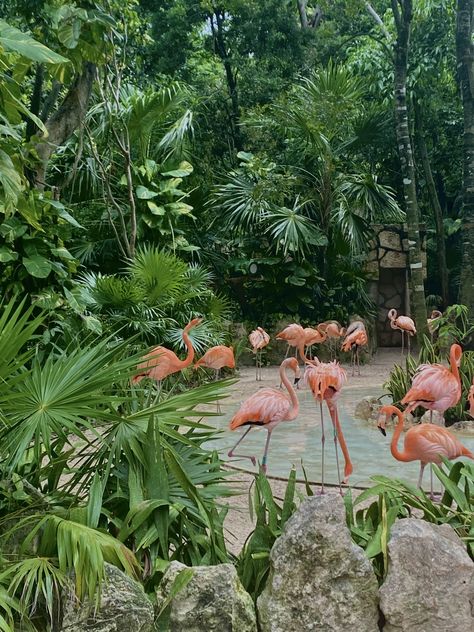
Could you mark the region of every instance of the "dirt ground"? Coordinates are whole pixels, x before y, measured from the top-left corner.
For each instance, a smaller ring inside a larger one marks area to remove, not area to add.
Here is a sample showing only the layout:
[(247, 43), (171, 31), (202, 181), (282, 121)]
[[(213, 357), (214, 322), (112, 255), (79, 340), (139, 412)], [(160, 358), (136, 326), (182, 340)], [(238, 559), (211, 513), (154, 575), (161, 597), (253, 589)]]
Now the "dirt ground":
[[(388, 377), (391, 369), (395, 363), (400, 362), (400, 353), (399, 349), (380, 348), (372, 359), (370, 363), (361, 367), (361, 375), (352, 377), (348, 366), (344, 367), (348, 370), (349, 379), (341, 394), (339, 405), (346, 407), (349, 411), (353, 412), (355, 404), (366, 395), (380, 395), (384, 392), (382, 386)], [(248, 493), (254, 479), (253, 475), (229, 466), (235, 474), (230, 478), (231, 485), (239, 494), (228, 499), (227, 503), (229, 510), (225, 523), (228, 549), (234, 553), (239, 553), (247, 537), (253, 528), (248, 506)], [(254, 368), (246, 367), (239, 370), (239, 382), (235, 384), (230, 398), (225, 400), (224, 407), (230, 406), (235, 409), (236, 403), (241, 401), (260, 387), (275, 386), (278, 381), (278, 366), (263, 367), (262, 380), (256, 387)], [(282, 499), (286, 488), (286, 482), (276, 477), (272, 477), (270, 472), (268, 479), (276, 497)], [(304, 486), (299, 483), (299, 488), (304, 492)], [(318, 490), (318, 486), (312, 485), (313, 489)]]

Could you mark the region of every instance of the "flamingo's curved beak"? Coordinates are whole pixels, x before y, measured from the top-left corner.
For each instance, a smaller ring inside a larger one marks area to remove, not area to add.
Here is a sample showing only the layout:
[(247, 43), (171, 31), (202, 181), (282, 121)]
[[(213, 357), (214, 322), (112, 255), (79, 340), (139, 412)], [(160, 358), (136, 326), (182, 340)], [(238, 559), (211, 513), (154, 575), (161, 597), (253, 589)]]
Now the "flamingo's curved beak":
[(296, 377), (295, 375), (294, 381), (294, 385), (297, 385), (301, 379), (300, 375), (299, 377)]
[(384, 427), (380, 425), (377, 426), (379, 430), (380, 430), (384, 437), (385, 435), (386, 437), (386, 431)]

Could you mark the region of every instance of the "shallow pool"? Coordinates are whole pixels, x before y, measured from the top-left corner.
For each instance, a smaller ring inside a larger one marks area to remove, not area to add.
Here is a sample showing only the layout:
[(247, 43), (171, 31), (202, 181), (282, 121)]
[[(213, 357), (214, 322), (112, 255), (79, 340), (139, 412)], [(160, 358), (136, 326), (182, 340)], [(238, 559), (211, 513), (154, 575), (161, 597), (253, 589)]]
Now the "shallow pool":
[[(370, 477), (377, 474), (404, 479), (416, 484), (419, 473), (419, 461), (403, 463), (393, 458), (390, 451), (390, 442), (394, 423), (387, 428), (387, 437), (383, 436), (376, 426), (353, 417), (354, 404), (365, 395), (381, 395), (381, 387), (370, 389), (357, 389), (357, 385), (343, 391), (339, 400), (339, 414), (342, 427), (353, 465), (354, 471), (350, 479), (350, 485), (366, 487), (371, 484)], [(321, 432), (319, 409), (307, 388), (299, 391), (300, 412), (296, 420), (282, 423), (273, 431), (270, 445), (268, 463), (268, 475), (287, 477), (291, 467), (295, 465), (299, 478), (303, 475), (301, 464), (302, 460), (309, 480), (321, 481)], [(229, 421), (245, 397), (259, 389), (258, 385), (245, 384), (245, 392), (235, 392), (223, 409), (224, 413), (210, 422), (224, 430), (222, 437), (208, 446), (217, 448), (224, 459), (238, 467), (252, 471), (256, 470), (248, 459), (229, 459), (226, 454), (246, 428), (232, 432), (228, 430)], [(331, 419), (324, 403), (326, 437), (325, 454), (325, 478), (327, 483), (337, 483), (337, 473)], [(265, 429), (255, 427), (239, 446), (238, 451), (244, 454), (253, 455), (260, 461), (263, 453), (267, 433)], [(460, 441), (474, 452), (474, 437), (456, 433)], [(429, 489), (429, 466), (424, 473), (423, 488)], [(342, 475), (344, 462), (342, 454), (339, 449), (339, 459)], [(435, 489), (441, 488), (435, 476)], [(403, 433), (398, 446), (403, 447)]]

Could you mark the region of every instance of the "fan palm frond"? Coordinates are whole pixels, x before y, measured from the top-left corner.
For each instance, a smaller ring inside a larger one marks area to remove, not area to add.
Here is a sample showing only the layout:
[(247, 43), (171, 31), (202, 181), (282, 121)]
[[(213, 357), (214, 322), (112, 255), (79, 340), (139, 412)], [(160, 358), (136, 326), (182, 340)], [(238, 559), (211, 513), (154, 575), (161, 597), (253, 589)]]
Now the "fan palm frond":
[(309, 218), (301, 213), (304, 203), (299, 204), (297, 199), (292, 209), (282, 207), (269, 212), (267, 218), (268, 226), (266, 230), (275, 241), (276, 251), (282, 250), (285, 256), (291, 253), (297, 253), (303, 256), (310, 251), (313, 246), (321, 246), (327, 244), (327, 239), (318, 226)]
[(146, 302), (151, 305), (159, 305), (177, 298), (186, 287), (184, 276), (187, 271), (186, 263), (171, 253), (161, 250), (154, 246), (144, 246), (137, 250), (134, 258), (128, 263), (128, 271), (134, 282), (141, 284), (147, 296)]

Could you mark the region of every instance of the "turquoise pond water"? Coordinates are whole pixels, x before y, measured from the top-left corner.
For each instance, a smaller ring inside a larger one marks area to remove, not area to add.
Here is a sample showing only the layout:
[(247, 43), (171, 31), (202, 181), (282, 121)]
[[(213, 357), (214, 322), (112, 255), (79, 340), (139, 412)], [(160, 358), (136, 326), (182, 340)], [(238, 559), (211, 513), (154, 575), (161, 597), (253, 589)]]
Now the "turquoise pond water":
[[(390, 443), (393, 426), (387, 428), (387, 437), (383, 436), (373, 423), (355, 419), (352, 415), (356, 399), (354, 389), (348, 389), (339, 399), (339, 417), (354, 468), (350, 481), (350, 485), (366, 487), (371, 484), (370, 477), (377, 474), (404, 479), (416, 484), (419, 472), (419, 462), (402, 463), (393, 458), (390, 451)], [(298, 394), (300, 405), (299, 417), (291, 422), (283, 422), (273, 431), (270, 445), (268, 463), (268, 475), (287, 477), (292, 466), (295, 466), (299, 477), (303, 476), (301, 465), (302, 460), (310, 481), (321, 482), (321, 431), (319, 411), (309, 391), (303, 388)], [(248, 459), (228, 459), (227, 452), (236, 442), (243, 430), (228, 431), (229, 421), (245, 397), (258, 390), (258, 386), (246, 383), (246, 392), (240, 391), (224, 403), (222, 416), (213, 419), (209, 422), (224, 431), (221, 438), (208, 444), (218, 450), (223, 458), (237, 467), (251, 471), (257, 471)], [(325, 480), (329, 483), (337, 483), (337, 474), (334, 445), (332, 438), (332, 424), (324, 404), (326, 434), (325, 457)], [(265, 429), (254, 428), (236, 450), (244, 454), (256, 456), (257, 461), (261, 460), (267, 433)], [(455, 432), (456, 437), (470, 449), (474, 451), (474, 436)], [(358, 399), (365, 395), (381, 395), (380, 387), (358, 393)], [(424, 472), (423, 487), (429, 490), (429, 466)], [(342, 474), (343, 470), (343, 455), (339, 452)], [(435, 476), (435, 489), (441, 488)], [(403, 433), (398, 445), (403, 446)]]

